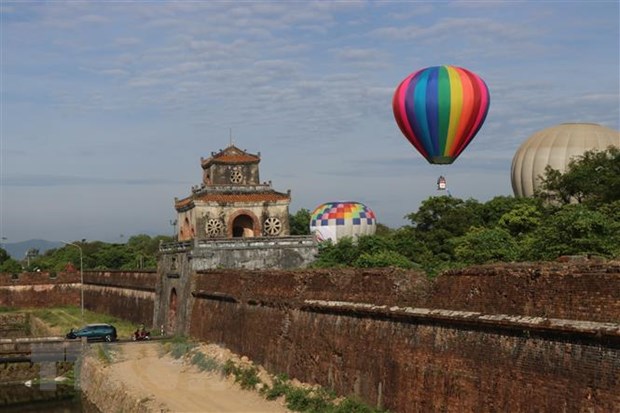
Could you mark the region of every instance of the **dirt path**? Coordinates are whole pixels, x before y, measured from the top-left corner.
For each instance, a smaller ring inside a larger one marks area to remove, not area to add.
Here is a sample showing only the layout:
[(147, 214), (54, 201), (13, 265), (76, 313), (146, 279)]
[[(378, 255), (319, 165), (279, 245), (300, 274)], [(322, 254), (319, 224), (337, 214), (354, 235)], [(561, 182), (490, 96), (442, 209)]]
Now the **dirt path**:
[(214, 412), (220, 413), (231, 412), (239, 413), (253, 412), (285, 413), (289, 411), (278, 401), (267, 401), (256, 392), (243, 390), (237, 385), (215, 373), (202, 372), (193, 366), (186, 364), (167, 355), (160, 357), (158, 351), (159, 343), (134, 343), (121, 345), (120, 361), (114, 363), (108, 367), (109, 380), (119, 381), (140, 400), (149, 399), (148, 404), (155, 412), (199, 412), (203, 413)]

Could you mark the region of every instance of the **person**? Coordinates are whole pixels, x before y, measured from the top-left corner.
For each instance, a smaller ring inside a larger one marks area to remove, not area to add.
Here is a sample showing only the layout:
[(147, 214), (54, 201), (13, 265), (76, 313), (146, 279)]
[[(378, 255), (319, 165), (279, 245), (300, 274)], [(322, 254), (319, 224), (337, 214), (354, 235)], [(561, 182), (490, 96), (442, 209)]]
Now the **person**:
[(141, 339), (146, 338), (148, 334), (145, 328), (144, 324), (140, 324), (138, 328), (135, 333), (135, 338), (137, 339)]

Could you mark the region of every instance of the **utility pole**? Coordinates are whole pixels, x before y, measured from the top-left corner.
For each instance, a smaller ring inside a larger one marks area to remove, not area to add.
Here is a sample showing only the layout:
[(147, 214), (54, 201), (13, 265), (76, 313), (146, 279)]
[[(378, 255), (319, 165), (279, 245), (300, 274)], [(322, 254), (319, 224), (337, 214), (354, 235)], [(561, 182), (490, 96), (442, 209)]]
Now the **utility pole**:
[(83, 258), (82, 249), (78, 244), (62, 241), (61, 242), (63, 243), (78, 248), (80, 255), (80, 278), (81, 286), (80, 290), (81, 294), (81, 314), (82, 324), (84, 321), (84, 292), (83, 269)]

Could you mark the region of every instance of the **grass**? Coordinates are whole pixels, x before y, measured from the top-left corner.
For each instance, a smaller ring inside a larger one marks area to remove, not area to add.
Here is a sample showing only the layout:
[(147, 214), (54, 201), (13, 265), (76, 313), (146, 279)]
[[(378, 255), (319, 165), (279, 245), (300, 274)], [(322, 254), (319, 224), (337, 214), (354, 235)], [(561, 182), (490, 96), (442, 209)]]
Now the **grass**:
[(98, 359), (106, 366), (111, 364), (114, 360), (114, 354), (112, 350), (110, 348), (108, 344), (98, 344), (96, 347), (97, 355)]
[(196, 366), (199, 370), (204, 371), (213, 372), (217, 371), (221, 371), (223, 366), (219, 363), (215, 359), (211, 357), (207, 357), (204, 353), (198, 352), (193, 355), (191, 359), (191, 363)]
[(198, 345), (191, 341), (186, 337), (182, 336), (175, 336), (169, 341), (165, 343), (165, 348), (166, 352), (170, 352), (171, 356), (178, 359), (187, 355)]
[(108, 323), (114, 325), (117, 330), (117, 334), (119, 338), (128, 338), (132, 335), (136, 328), (136, 324), (132, 322), (108, 315), (94, 312), (88, 310), (84, 310), (84, 320), (82, 320), (81, 309), (78, 307), (68, 306), (66, 307), (43, 308), (15, 309), (14, 312), (27, 312), (40, 319), (60, 334), (64, 334), (72, 328), (78, 328), (84, 325), (94, 323)]

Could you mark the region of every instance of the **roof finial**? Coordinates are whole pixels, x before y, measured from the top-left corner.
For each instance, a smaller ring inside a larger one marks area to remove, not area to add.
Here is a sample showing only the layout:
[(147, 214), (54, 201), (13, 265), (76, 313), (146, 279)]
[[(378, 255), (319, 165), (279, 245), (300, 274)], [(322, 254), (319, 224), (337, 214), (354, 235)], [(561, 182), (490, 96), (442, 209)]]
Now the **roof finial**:
[(233, 144), (232, 128), (229, 128), (229, 146), (232, 146)]

